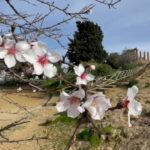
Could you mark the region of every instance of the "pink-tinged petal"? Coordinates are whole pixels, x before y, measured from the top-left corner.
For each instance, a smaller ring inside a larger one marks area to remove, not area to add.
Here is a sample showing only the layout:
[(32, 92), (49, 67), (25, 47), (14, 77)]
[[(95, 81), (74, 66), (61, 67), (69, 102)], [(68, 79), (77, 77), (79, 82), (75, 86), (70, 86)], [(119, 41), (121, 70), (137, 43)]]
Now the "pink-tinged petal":
[(7, 50), (6, 50), (2, 48), (0, 48), (0, 59), (6, 58), (5, 57), (7, 54)]
[(97, 104), (98, 105), (100, 105), (98, 106), (104, 110), (104, 111), (109, 110), (107, 109), (111, 107), (110, 99), (107, 99), (105, 95), (103, 93), (99, 92), (98, 95), (100, 95), (96, 97), (95, 100)]
[(9, 49), (13, 47), (14, 47), (16, 42), (14, 40), (6, 39), (4, 43), (4, 47), (5, 49)]
[(46, 44), (40, 41), (36, 42), (31, 43), (32, 47), (33, 50), (36, 55), (40, 56), (46, 54), (48, 50), (48, 48)]
[[(101, 106), (97, 107), (97, 111), (99, 116), (99, 120), (102, 120), (103, 119), (105, 115), (105, 111), (108, 110), (109, 107), (105, 104), (106, 105)], [(104, 106), (104, 108), (102, 107)]]
[(99, 92), (100, 93), (97, 93), (93, 95), (88, 97), (88, 100), (82, 105), (87, 109), (88, 109), (91, 114), (92, 118), (96, 120), (99, 120), (103, 119), (104, 115), (105, 115), (105, 111), (107, 111), (111, 106), (110, 100), (106, 98), (106, 97), (103, 93)]
[(141, 103), (138, 102), (134, 100), (135, 101), (133, 101), (128, 104), (128, 107), (130, 115), (132, 115), (136, 116), (140, 115), (142, 111), (142, 107)]
[(44, 69), (42, 65), (39, 63), (37, 62), (33, 64), (34, 68), (34, 74), (39, 75), (41, 75), (43, 73)]
[(85, 108), (89, 108), (92, 104), (93, 100), (93, 98), (88, 98), (84, 103), (82, 106)]
[(0, 35), (0, 46), (3, 42), (3, 39)]
[(80, 66), (75, 66), (74, 69), (76, 75), (80, 76), (84, 73), (85, 69), (83, 65), (81, 64), (78, 65)]
[(25, 58), (24, 58), (20, 52), (17, 52), (15, 56), (16, 56), (16, 59), (20, 62), (26, 62)]
[(19, 41), (18, 43), (17, 41), (15, 48), (19, 51), (26, 51), (30, 49), (32, 47), (25, 41)]
[(61, 57), (58, 53), (54, 52), (49, 52), (48, 54), (48, 58), (50, 62), (55, 63), (61, 60)]
[(87, 109), (91, 115), (91, 117), (95, 120), (100, 120), (99, 117), (99, 116), (95, 107), (93, 106), (88, 107)]
[(64, 92), (61, 92), (60, 96), (60, 100), (68, 100), (70, 97), (71, 96), (67, 93), (63, 91)]
[(87, 84), (87, 80), (86, 79), (82, 79), (79, 77), (77, 77), (76, 80), (76, 85), (82, 85), (80, 84), (86, 85)]
[(36, 63), (38, 60), (38, 56), (34, 53), (32, 49), (31, 49), (26, 52), (22, 54), (26, 61), (32, 64)]
[(44, 75), (50, 78), (54, 77), (57, 73), (57, 68), (52, 64), (48, 64), (44, 66)]
[(71, 103), (67, 100), (68, 101), (63, 100), (65, 101), (61, 101), (57, 103), (56, 108), (58, 112), (62, 112), (67, 110), (68, 108), (69, 110), (70, 104)]
[(67, 116), (73, 118), (75, 118), (79, 116), (80, 114), (80, 113), (77, 108), (77, 107), (71, 106), (68, 110), (67, 112)]
[(73, 96), (77, 97), (81, 99), (85, 98), (85, 91), (81, 88), (78, 89), (80, 90), (73, 92), (71, 96)]
[(77, 109), (80, 113), (83, 113), (85, 111), (84, 107), (78, 106)]
[(133, 85), (135, 86), (133, 86), (130, 88), (128, 88), (127, 95), (129, 101), (135, 100), (134, 99), (138, 92), (139, 91), (137, 86)]
[(87, 74), (86, 78), (87, 80), (88, 81), (92, 81), (96, 78), (91, 74)]
[(6, 55), (4, 59), (4, 61), (8, 68), (11, 68), (15, 66), (16, 64), (16, 60), (14, 56), (12, 55)]

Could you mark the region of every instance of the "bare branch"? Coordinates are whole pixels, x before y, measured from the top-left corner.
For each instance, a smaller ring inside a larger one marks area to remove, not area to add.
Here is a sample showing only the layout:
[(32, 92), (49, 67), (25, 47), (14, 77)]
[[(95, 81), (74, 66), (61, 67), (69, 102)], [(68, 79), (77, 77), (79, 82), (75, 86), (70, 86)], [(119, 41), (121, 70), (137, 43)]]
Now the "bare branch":
[(35, 85), (28, 80), (26, 79), (24, 79), (13, 71), (14, 70), (9, 69), (10, 74), (11, 73), (16, 77), (22, 81), (26, 83), (28, 83), (29, 86), (33, 87), (38, 90), (42, 92), (47, 92), (45, 90), (40, 87), (36, 85)]

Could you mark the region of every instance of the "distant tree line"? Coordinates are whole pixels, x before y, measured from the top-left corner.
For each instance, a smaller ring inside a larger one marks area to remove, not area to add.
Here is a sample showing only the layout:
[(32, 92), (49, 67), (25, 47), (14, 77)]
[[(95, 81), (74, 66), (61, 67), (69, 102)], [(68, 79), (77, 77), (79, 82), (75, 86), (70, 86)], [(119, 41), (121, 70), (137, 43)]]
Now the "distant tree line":
[(103, 41), (104, 36), (101, 28), (99, 25), (94, 23), (94, 22), (86, 20), (87, 21), (80, 22), (82, 21), (76, 21), (77, 31), (74, 32), (73, 39), (69, 38), (68, 50), (66, 54), (66, 56), (69, 60), (72, 63), (76, 65), (77, 65), (82, 62), (88, 62), (90, 61), (98, 63), (104, 63), (110, 65), (112, 68), (117, 69), (129, 69), (135, 67), (135, 66), (137, 62), (135, 52), (138, 49), (128, 49), (124, 50), (121, 54), (117, 53), (112, 53), (108, 54), (106, 50), (104, 48), (102, 43)]
[(110, 53), (108, 57), (107, 62), (110, 66), (116, 69), (130, 69), (134, 68), (137, 64), (137, 59), (135, 53), (136, 50), (137, 52), (137, 48), (133, 48), (135, 49), (128, 49), (122, 50), (124, 51), (120, 54), (115, 52), (116, 53)]

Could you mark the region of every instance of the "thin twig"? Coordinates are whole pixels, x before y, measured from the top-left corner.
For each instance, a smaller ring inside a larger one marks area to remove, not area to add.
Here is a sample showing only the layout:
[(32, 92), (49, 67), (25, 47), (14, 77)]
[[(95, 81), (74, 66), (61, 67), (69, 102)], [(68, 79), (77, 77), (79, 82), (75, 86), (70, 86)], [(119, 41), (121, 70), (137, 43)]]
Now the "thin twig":
[(31, 122), (29, 121), (23, 121), (27, 118), (25, 117), (23, 118), (22, 118), (9, 124), (5, 126), (0, 129), (0, 133), (6, 130), (8, 130), (13, 127), (26, 123)]
[(36, 85), (35, 85), (28, 80), (26, 79), (24, 79), (13, 71), (14, 70), (9, 69), (10, 74), (11, 73), (16, 77), (22, 81), (26, 83), (28, 83), (29, 86), (33, 87), (38, 90), (42, 92), (46, 92), (47, 91), (42, 88)]
[(71, 137), (67, 145), (64, 150), (69, 150), (73, 143), (78, 130), (80, 127), (82, 123), (83, 117), (83, 115), (78, 121), (75, 129), (72, 136)]
[(10, 140), (8, 139), (4, 140), (0, 140), (0, 142), (1, 144), (6, 143), (18, 143), (23, 142), (36, 141), (38, 142), (40, 140), (47, 140), (48, 138), (47, 134), (46, 136), (34, 137), (34, 136), (30, 138), (17, 140)]

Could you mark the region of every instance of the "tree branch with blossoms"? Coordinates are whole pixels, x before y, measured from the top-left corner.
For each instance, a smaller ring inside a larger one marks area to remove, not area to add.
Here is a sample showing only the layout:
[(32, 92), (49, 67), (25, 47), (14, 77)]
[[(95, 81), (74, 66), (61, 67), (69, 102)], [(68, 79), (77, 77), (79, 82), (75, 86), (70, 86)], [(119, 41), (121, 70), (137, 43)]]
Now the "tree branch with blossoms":
[[(64, 35), (60, 31), (60, 27), (74, 19), (80, 19), (84, 20), (87, 19), (86, 15), (90, 14), (97, 3), (90, 4), (75, 12), (69, 12), (70, 5), (69, 4), (62, 8), (57, 5), (54, 1), (42, 0), (38, 0), (31, 2), (28, 0), (23, 0), (24, 2), (34, 6), (37, 4), (47, 7), (47, 12), (44, 14), (29, 14), (26, 12), (22, 12), (18, 11), (14, 4), (12, 0), (5, 0), (6, 4), (14, 11), (11, 15), (0, 12), (0, 24), (5, 25), (11, 29), (11, 33), (3, 33), (0, 37), (0, 59), (4, 60), (4, 62), (10, 73), (16, 78), (26, 83), (33, 88), (37, 89), (39, 91), (55, 93), (58, 92), (60, 93), (59, 100), (56, 105), (56, 108), (59, 113), (66, 112), (67, 116), (73, 118), (79, 118), (73, 134), (70, 139), (65, 149), (65, 150), (69, 150), (72, 145), (79, 130), (82, 124), (91, 124), (94, 130), (100, 134), (100, 130), (96, 125), (95, 121), (101, 121), (104, 117), (106, 112), (124, 108), (128, 110), (128, 126), (131, 127), (130, 116), (138, 116), (141, 114), (142, 108), (141, 104), (135, 100), (135, 98), (138, 92), (138, 88), (134, 86), (128, 89), (125, 99), (114, 106), (111, 105), (111, 100), (102, 92), (98, 91), (99, 88), (98, 85), (96, 87), (92, 86), (97, 78), (89, 72), (95, 69), (95, 65), (91, 65), (85, 66), (81, 64), (76, 66), (65, 61), (65, 57), (63, 58), (56, 52), (49, 49), (46, 43), (36, 40), (42, 35), (48, 37), (55, 40), (60, 43), (59, 39)], [(46, 26), (44, 24), (52, 13), (57, 12), (57, 11), (65, 15), (66, 17), (53, 24)], [(27, 77), (29, 73), (31, 77), (37, 76), (45, 79), (47, 86), (46, 88), (40, 85), (37, 85), (33, 82)], [(97, 2), (108, 6), (113, 7), (122, 0), (94, 0), (92, 1)], [(64, 72), (60, 65), (67, 65), (72, 69), (71, 74), (68, 72)], [(26, 68), (21, 67), (21, 73), (14, 70), (18, 64), (25, 64)], [(107, 84), (113, 84), (105, 82), (100, 85), (101, 89)], [(37, 140), (37, 138), (30, 138), (26, 140)], [(47, 105), (50, 99), (49, 98), (43, 106)], [(25, 78), (20, 75), (23, 73)], [(53, 87), (53, 90), (47, 89), (50, 88)], [(6, 139), (2, 142), (7, 142)], [(12, 142), (18, 142), (16, 141), (9, 141)], [(90, 94), (93, 92), (94, 90), (94, 94)]]
[[(100, 134), (100, 130), (97, 127), (94, 120), (98, 120), (101, 121), (104, 117), (106, 112), (124, 108), (128, 109), (128, 124), (131, 128), (130, 116), (132, 115), (137, 116), (141, 114), (142, 108), (141, 104), (135, 100), (135, 97), (138, 92), (138, 87), (134, 86), (128, 89), (126, 98), (122, 102), (117, 104), (116, 106), (112, 107), (110, 99), (105, 95), (101, 92), (95, 92), (95, 94), (90, 94), (90, 88), (94, 88), (91, 85), (94, 80), (95, 80), (95, 76), (90, 73), (96, 67), (93, 65), (88, 65), (84, 67), (81, 63), (78, 66), (70, 65), (73, 70), (72, 74), (74, 75), (70, 79), (71, 81), (67, 80), (68, 73), (60, 72), (62, 71), (60, 66), (65, 63), (59, 54), (53, 51), (49, 51), (48, 46), (44, 43), (40, 41), (34, 41), (18, 40), (16, 41), (13, 34), (9, 34), (9, 36), (7, 35), (0, 36), (0, 59), (4, 59), (5, 64), (9, 70), (14, 76), (27, 83), (31, 86), (40, 90), (44, 90), (37, 86), (33, 84), (28, 80), (24, 79), (19, 76), (12, 70), (18, 63), (23, 64), (21, 63), (26, 63), (30, 64), (31, 68), (33, 68), (32, 75), (36, 75), (39, 76), (44, 75), (48, 79), (56, 81), (59, 85), (58, 91), (61, 93), (59, 99), (61, 100), (57, 103), (56, 108), (58, 112), (66, 112), (68, 117), (75, 118), (80, 117), (74, 132), (65, 150), (69, 150), (81, 125), (84, 119), (87, 124), (91, 123), (92, 127)], [(71, 88), (68, 93), (65, 91), (67, 87), (63, 86), (61, 88), (62, 82), (63, 82)], [(55, 92), (57, 91), (55, 88)]]

